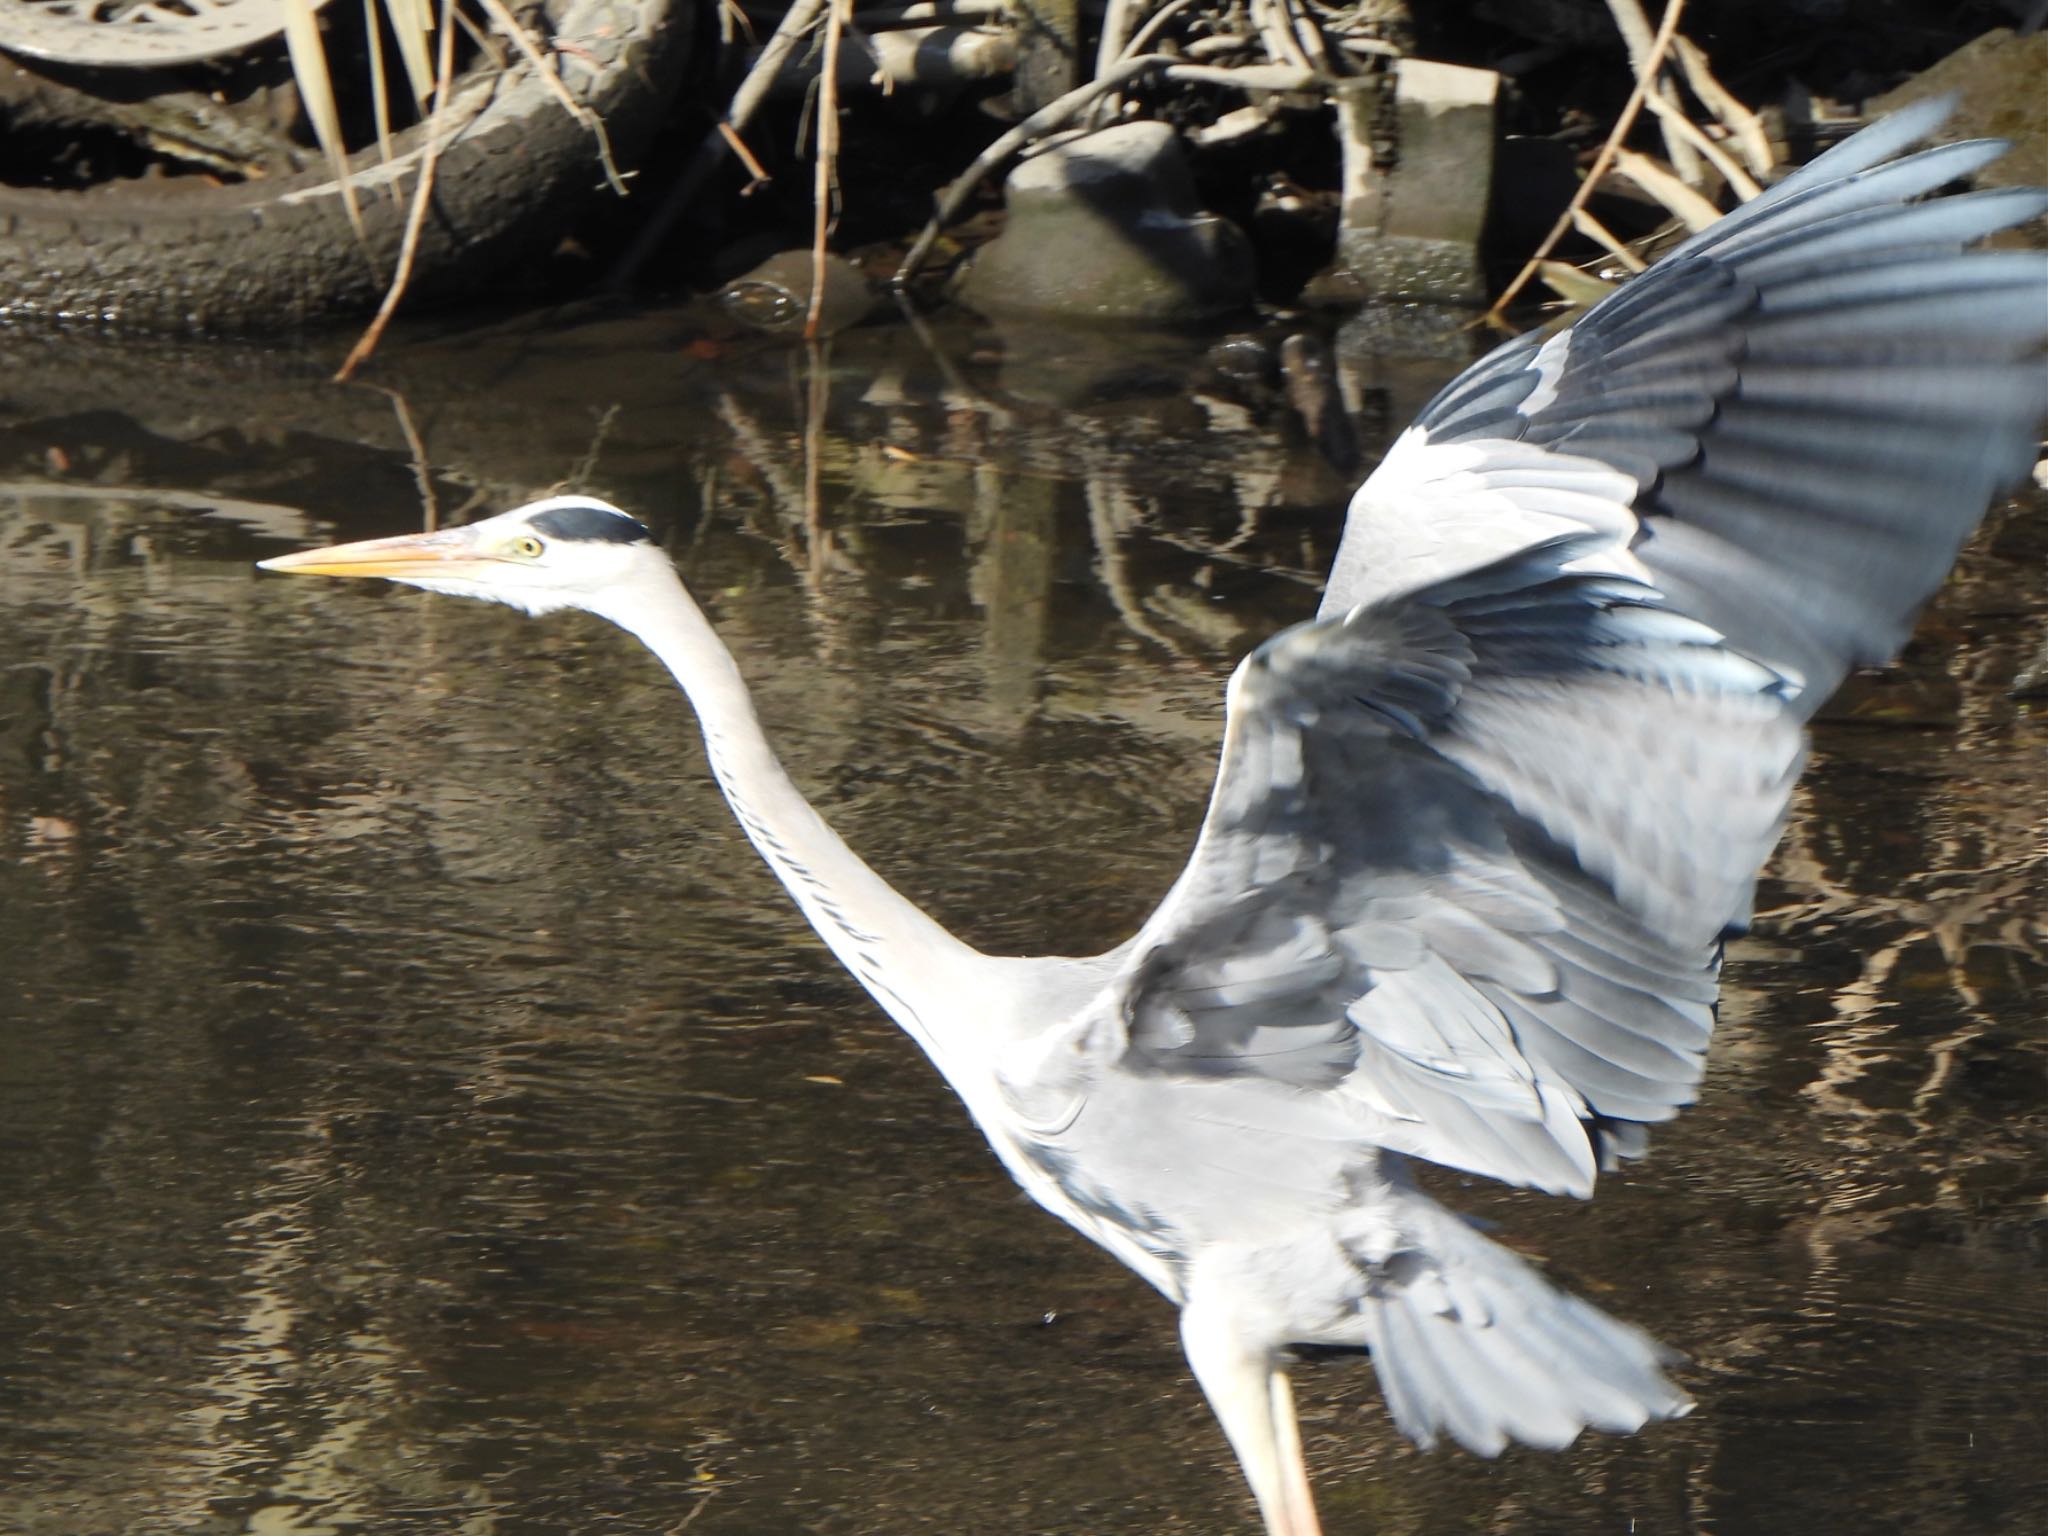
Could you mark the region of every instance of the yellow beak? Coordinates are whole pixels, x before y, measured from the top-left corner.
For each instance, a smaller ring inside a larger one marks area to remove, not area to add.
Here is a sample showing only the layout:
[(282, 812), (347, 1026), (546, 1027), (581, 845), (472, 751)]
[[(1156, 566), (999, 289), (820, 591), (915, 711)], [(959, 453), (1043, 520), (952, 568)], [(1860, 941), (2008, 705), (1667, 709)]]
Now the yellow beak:
[(489, 563), (477, 551), (467, 528), (354, 542), (278, 556), (258, 562), (260, 568), (294, 574), (351, 577), (456, 579), (477, 573)]

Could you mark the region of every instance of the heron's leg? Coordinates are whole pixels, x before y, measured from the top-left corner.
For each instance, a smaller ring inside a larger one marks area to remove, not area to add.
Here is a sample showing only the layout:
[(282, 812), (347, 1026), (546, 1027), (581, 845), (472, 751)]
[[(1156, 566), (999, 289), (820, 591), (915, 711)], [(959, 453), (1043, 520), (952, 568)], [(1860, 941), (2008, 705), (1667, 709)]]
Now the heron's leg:
[(1192, 1302), (1181, 1313), (1182, 1340), (1189, 1363), (1229, 1441), (1259, 1505), (1268, 1536), (1322, 1536), (1309, 1489), (1289, 1383), (1270, 1346), (1236, 1326), (1229, 1308)]
[(1296, 1512), (1297, 1526), (1309, 1536), (1321, 1536), (1307, 1475), (1306, 1462), (1293, 1400), (1289, 1373), (1276, 1364), (1269, 1369), (1267, 1383), (1283, 1475), (1286, 1479), (1289, 1508)]

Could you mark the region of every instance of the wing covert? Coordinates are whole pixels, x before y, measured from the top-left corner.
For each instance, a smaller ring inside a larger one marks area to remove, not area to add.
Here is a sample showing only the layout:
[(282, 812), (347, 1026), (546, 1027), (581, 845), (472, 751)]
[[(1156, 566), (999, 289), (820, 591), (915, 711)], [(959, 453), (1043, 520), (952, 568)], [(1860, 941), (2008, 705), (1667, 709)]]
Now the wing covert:
[(1514, 1182), (1585, 1193), (1609, 1134), (1626, 1146), (1620, 1123), (1665, 1120), (1692, 1097), (1711, 1027), (1720, 934), (1745, 916), (1753, 874), (1775, 838), (1802, 747), (1780, 676), (1729, 652), (1711, 631), (1670, 611), (1646, 585), (1611, 573), (1571, 571), (1568, 540), (1421, 592), (1286, 631), (1249, 656), (1233, 678), (1223, 761), (1207, 821), (1186, 874), (1142, 932), (1111, 995), (1130, 1068), (1193, 1075), (1253, 1074), (1348, 1102), (1381, 1145)]

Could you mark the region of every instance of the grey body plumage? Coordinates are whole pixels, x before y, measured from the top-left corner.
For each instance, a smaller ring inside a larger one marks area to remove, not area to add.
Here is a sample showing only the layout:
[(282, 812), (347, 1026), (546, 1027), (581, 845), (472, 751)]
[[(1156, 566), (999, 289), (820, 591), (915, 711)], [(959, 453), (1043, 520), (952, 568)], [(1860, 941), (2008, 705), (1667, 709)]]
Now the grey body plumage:
[(699, 711), (711, 764), (743, 828), (824, 939), (945, 1074), (1020, 1184), (1179, 1304), (1186, 1353), (1240, 1459), (1272, 1536), (1317, 1532), (1286, 1373), (1294, 1345), (1369, 1348), (1398, 1425), (1420, 1443), (1565, 1445), (1587, 1427), (1623, 1433), (1690, 1408), (1655, 1341), (1559, 1289), (1414, 1186), (1409, 1158), (1579, 1197), (1695, 1096), (1712, 1034), (1723, 938), (1742, 926), (1804, 755), (1804, 723), (1848, 670), (1892, 655), (1992, 496), (2025, 473), (2048, 402), (2048, 258), (2029, 252), (1964, 253), (1968, 243), (2048, 210), (2040, 190), (1929, 196), (2001, 152), (1984, 142), (1909, 153), (1946, 115), (1939, 102), (1881, 121), (1694, 238), (1559, 335), (1509, 342), (1439, 394), (1355, 496), (1319, 618), (1266, 641), (1234, 673), (1217, 787), (1188, 867), (1136, 937), (1097, 958), (998, 959), (973, 952), (886, 885), (817, 818), (769, 751), (736, 668), (661, 554), (603, 502), (561, 497), (459, 530), (282, 557), (278, 569), (391, 578), (540, 611), (581, 606), (634, 632), (668, 665)]

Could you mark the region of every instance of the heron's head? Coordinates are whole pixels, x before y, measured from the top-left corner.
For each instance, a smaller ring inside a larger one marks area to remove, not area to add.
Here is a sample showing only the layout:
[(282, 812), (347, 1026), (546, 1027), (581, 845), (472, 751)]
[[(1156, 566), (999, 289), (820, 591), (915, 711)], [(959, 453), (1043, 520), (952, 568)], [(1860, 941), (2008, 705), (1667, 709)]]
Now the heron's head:
[(363, 541), (284, 555), (260, 562), (264, 569), (311, 575), (385, 578), (433, 591), (500, 602), (537, 614), (568, 607), (604, 612), (610, 599), (652, 568), (666, 568), (667, 562), (645, 526), (616, 507), (586, 496), (561, 496), (538, 501), (476, 523), (440, 531)]

